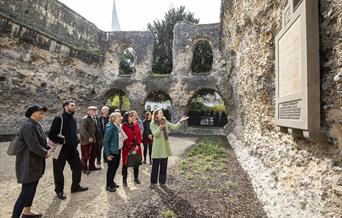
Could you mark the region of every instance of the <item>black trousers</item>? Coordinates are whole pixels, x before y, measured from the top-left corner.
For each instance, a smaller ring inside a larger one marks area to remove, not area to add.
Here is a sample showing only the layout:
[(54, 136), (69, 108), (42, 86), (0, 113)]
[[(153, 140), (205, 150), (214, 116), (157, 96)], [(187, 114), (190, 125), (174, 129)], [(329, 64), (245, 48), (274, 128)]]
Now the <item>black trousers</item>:
[(79, 152), (76, 150), (73, 151), (65, 149), (62, 149), (58, 159), (53, 159), (53, 169), (55, 185), (55, 191), (56, 193), (63, 192), (64, 188), (64, 177), (63, 172), (67, 161), (72, 171), (72, 184), (71, 189), (77, 188), (78, 187), (81, 180), (81, 169), (82, 171), (81, 161), (79, 156)]
[(149, 161), (152, 161), (151, 157), (152, 151), (152, 144), (145, 144), (144, 142), (143, 146), (144, 144), (144, 152), (143, 150), (144, 156), (144, 161), (146, 161), (147, 151), (148, 149), (149, 153)]
[(120, 153), (122, 152), (119, 152), (119, 154), (112, 154), (113, 157), (111, 161), (108, 160), (107, 178), (107, 187), (114, 187), (115, 183), (114, 182), (114, 178), (120, 163), (121, 156)]
[(158, 174), (159, 176), (159, 183), (161, 184), (165, 184), (166, 182), (167, 166), (168, 158), (161, 158), (157, 159), (153, 158), (152, 161), (152, 165), (151, 180), (151, 184), (156, 184), (158, 179)]
[[(123, 180), (127, 180), (127, 173), (128, 169), (127, 165), (123, 166), (122, 165), (122, 170)], [(134, 174), (134, 179), (138, 179), (139, 177), (138, 178), (139, 174), (139, 166), (133, 168)]]
[(39, 180), (35, 182), (22, 184), (22, 187), (21, 192), (15, 204), (12, 215), (12, 218), (19, 218), (21, 215), (24, 207), (28, 207), (32, 206), (32, 204), (36, 191)]
[(101, 162), (102, 148), (103, 146), (101, 144), (97, 144), (95, 145), (96, 153), (96, 158), (97, 162)]

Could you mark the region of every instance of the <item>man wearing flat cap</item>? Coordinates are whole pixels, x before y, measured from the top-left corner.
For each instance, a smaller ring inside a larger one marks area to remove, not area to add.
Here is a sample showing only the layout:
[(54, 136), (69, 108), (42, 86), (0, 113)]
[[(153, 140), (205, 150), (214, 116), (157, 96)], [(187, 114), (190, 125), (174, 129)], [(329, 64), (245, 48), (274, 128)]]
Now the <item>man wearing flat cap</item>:
[(80, 138), (82, 158), (82, 169), (85, 174), (89, 174), (90, 171), (100, 170), (102, 168), (98, 168), (95, 166), (96, 150), (96, 142), (102, 140), (102, 138), (99, 130), (99, 126), (97, 120), (97, 107), (93, 106), (90, 106), (86, 109), (88, 110), (88, 114), (82, 119), (80, 126)]
[(87, 189), (89, 188), (80, 186), (81, 178), (81, 163), (77, 146), (79, 144), (79, 140), (77, 134), (77, 121), (74, 115), (76, 108), (76, 102), (72, 100), (68, 100), (63, 102), (63, 107), (64, 111), (62, 115), (55, 117), (53, 121), (48, 135), (49, 139), (55, 143), (63, 144), (61, 151), (57, 159), (53, 159), (53, 169), (55, 185), (55, 191), (59, 199), (63, 200), (67, 197), (64, 192), (64, 177), (63, 172), (67, 161), (72, 171), (72, 178), (71, 193), (78, 192), (89, 190)]

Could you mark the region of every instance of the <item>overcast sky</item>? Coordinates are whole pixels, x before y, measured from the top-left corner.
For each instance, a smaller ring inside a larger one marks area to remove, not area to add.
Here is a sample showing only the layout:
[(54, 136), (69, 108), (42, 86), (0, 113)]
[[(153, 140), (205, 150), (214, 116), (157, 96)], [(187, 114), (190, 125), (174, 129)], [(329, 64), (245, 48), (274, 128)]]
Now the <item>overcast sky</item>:
[[(221, 0), (116, 0), (116, 5), (118, 17), (121, 28), (122, 31), (141, 30), (147, 30), (147, 24), (158, 18), (159, 19), (163, 18), (164, 14), (171, 6), (178, 7), (183, 4), (187, 11), (193, 12), (196, 18), (200, 18), (200, 23), (219, 23), (220, 7)], [(59, 0), (96, 25), (100, 29), (106, 31), (111, 31), (111, 24), (113, 1), (115, 0)]]

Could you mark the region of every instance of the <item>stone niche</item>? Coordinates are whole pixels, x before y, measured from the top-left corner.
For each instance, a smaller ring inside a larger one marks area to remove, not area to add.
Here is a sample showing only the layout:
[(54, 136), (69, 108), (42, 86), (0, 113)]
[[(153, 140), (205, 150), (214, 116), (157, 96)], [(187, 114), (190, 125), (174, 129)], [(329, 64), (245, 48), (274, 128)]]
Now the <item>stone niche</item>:
[(282, 18), (282, 28), (275, 38), (275, 51), (276, 61), (275, 65), (276, 79), (276, 125), (284, 132), (288, 132), (296, 136), (303, 136), (315, 141), (321, 139), (320, 126), (320, 77), (319, 54), (319, 34), (318, 11), (318, 0), (289, 0), (287, 5), (283, 11)]

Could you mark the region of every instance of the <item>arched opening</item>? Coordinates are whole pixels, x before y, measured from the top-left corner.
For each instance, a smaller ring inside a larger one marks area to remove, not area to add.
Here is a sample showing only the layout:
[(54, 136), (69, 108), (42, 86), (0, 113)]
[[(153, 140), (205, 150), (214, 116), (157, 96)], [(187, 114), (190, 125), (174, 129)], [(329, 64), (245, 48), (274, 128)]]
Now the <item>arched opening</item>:
[(211, 126), (222, 127), (227, 124), (227, 119), (226, 108), (224, 102), (222, 98), (218, 92), (212, 89), (202, 89), (197, 91), (190, 100), (188, 106), (188, 114), (189, 118), (188, 123), (189, 126)]
[(156, 109), (157, 109), (161, 108), (163, 111), (166, 118), (170, 121), (171, 119), (172, 102), (170, 96), (166, 93), (162, 91), (154, 91), (150, 93), (146, 99), (144, 108), (146, 113), (148, 111), (152, 112)]
[(213, 62), (213, 57), (212, 50), (210, 44), (206, 41), (203, 40), (196, 43), (193, 49), (193, 55), (192, 60), (191, 69), (193, 73), (207, 73), (211, 71)]
[(118, 109), (123, 113), (127, 111), (131, 110), (131, 103), (127, 95), (123, 91), (119, 89), (117, 89), (110, 91), (106, 96), (106, 104), (104, 104), (110, 108), (110, 113), (114, 111), (116, 109)]
[(122, 75), (129, 75), (135, 72), (134, 55), (134, 51), (132, 47), (127, 47), (122, 53), (121, 58), (120, 56), (119, 70), (119, 74)]

